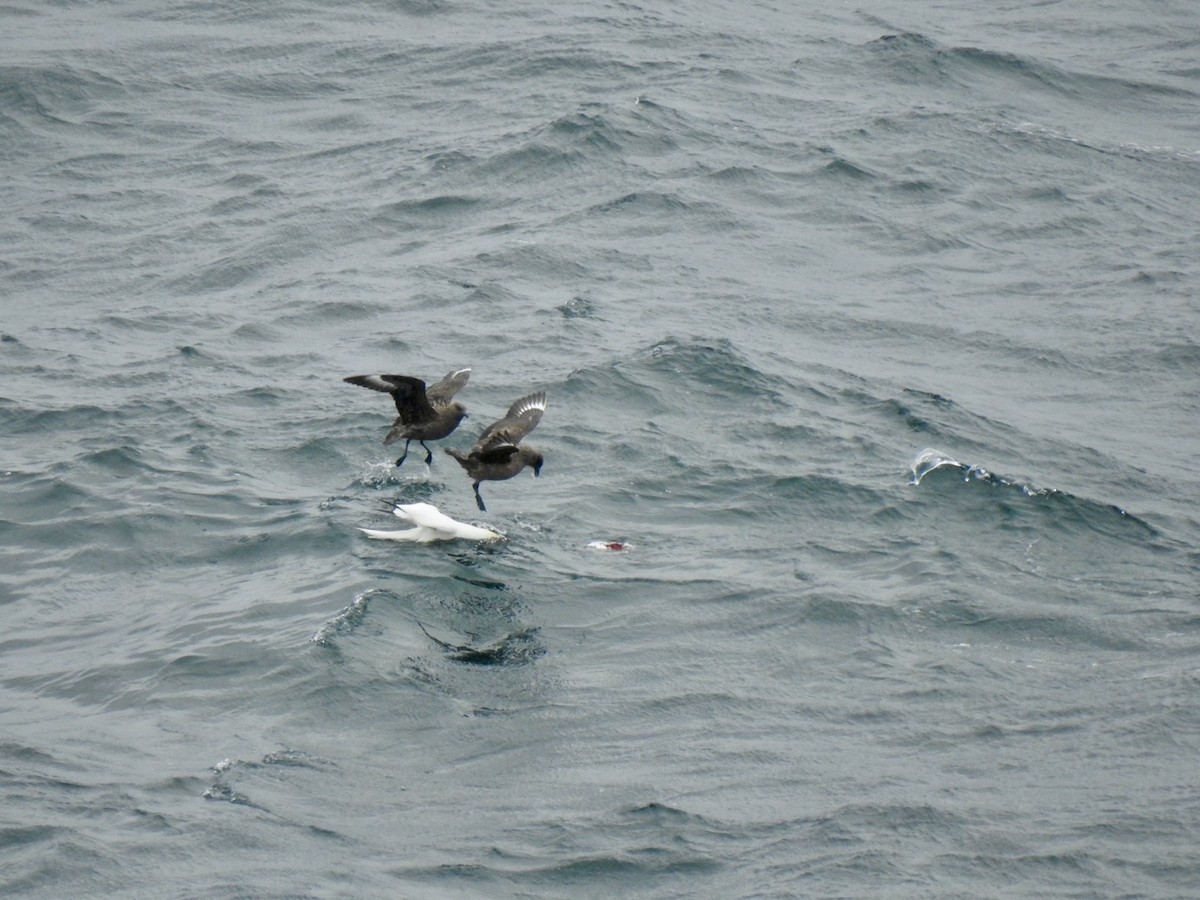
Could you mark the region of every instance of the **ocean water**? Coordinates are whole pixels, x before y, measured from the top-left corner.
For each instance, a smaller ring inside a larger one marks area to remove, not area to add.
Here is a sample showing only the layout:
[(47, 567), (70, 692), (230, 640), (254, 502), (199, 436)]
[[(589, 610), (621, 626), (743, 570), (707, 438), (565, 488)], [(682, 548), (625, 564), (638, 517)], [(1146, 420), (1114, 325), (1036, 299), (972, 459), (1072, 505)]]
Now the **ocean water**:
[[(14, 897), (1196, 897), (1200, 890), (1200, 97), (1200, 19), (1191, 0), (1025, 4), (621, 2), (92, 0), (13, 0), (0, 7), (0, 617), (0, 893)], [(343, 383), (344, 375), (390, 371), (433, 379), (468, 364), (468, 421), (442, 444), (462, 448), (524, 392), (546, 390), (549, 408), (528, 440), (546, 455), (543, 473), (483, 486), (488, 512), (476, 510), (469, 480), (443, 452), (394, 467), (388, 398)], [(424, 502), (506, 533), (497, 546), (370, 542), (357, 529), (394, 527), (390, 502)], [(594, 539), (629, 541), (624, 553), (588, 549)]]

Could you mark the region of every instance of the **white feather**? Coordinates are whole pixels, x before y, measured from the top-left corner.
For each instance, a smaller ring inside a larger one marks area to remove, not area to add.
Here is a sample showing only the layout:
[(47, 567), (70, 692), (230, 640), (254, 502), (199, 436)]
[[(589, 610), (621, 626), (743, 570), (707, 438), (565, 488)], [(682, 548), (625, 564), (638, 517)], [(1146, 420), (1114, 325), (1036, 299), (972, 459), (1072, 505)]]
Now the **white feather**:
[(542, 395), (535, 395), (530, 397), (515, 410), (515, 414), (519, 415), (534, 409), (540, 410), (544, 412), (546, 409), (546, 398)]
[(485, 541), (502, 539), (503, 535), (488, 529), (457, 521), (444, 514), (431, 504), (416, 503), (412, 504), (397, 504), (392, 511), (395, 515), (417, 527), (401, 531), (385, 531), (362, 528), (358, 529), (371, 539), (424, 543), (459, 539)]

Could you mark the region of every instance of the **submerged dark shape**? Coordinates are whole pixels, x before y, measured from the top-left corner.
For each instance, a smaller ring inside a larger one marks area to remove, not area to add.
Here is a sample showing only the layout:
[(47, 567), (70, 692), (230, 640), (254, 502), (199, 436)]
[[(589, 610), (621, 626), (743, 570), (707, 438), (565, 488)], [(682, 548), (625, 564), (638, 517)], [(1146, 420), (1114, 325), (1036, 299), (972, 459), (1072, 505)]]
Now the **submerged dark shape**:
[(389, 374), (359, 375), (343, 378), (346, 382), (392, 395), (398, 415), (384, 440), (385, 446), (404, 438), (406, 447), (396, 462), (397, 467), (405, 461), (411, 441), (416, 439), (427, 452), (425, 463), (431, 465), (433, 454), (424, 441), (440, 440), (453, 432), (467, 415), (465, 406), (452, 400), (453, 396), (466, 385), (472, 369), (465, 368), (449, 372), (442, 380), (427, 388), (424, 381), (412, 376)]
[(514, 402), (504, 417), (488, 426), (466, 455), (449, 447), (445, 451), (456, 459), (474, 481), (473, 486), (478, 508), (482, 511), (487, 511), (479, 490), (480, 482), (487, 480), (505, 480), (515, 476), (528, 466), (538, 476), (544, 460), (542, 454), (533, 447), (519, 445), (520, 440), (537, 425), (546, 407), (546, 394), (540, 391), (525, 396)]
[(446, 652), (449, 658), (457, 662), (479, 665), (502, 665), (527, 662), (543, 655), (544, 650), (535, 639), (539, 629), (535, 627), (508, 634), (491, 644), (480, 646), (454, 644), (433, 635), (421, 622), (416, 623), (426, 635)]

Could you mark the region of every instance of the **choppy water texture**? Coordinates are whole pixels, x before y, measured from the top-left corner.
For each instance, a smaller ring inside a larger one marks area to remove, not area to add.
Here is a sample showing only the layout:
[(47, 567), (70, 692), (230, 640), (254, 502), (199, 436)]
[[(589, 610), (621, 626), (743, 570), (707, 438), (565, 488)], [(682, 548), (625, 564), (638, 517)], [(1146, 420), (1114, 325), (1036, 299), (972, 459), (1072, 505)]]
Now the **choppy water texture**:
[[(0, 611), (0, 892), (7, 896), (380, 897), (1196, 896), (1200, 889), (1200, 625), (1197, 452), (1200, 417), (1200, 32), (1194, 3), (880, 4), (400, 2), (12, 2), (0, 7), (0, 236)], [(448, 456), (393, 467), (388, 400), (340, 381), (362, 371), (433, 377), (470, 364), (469, 420), (444, 444), (461, 447), (523, 392), (545, 389), (550, 406), (530, 440), (547, 456), (542, 474), (486, 486), (487, 515)], [(504, 531), (504, 544), (405, 546), (365, 540), (358, 527), (394, 527), (385, 505), (398, 498)], [(625, 553), (588, 549), (595, 539), (629, 541)]]

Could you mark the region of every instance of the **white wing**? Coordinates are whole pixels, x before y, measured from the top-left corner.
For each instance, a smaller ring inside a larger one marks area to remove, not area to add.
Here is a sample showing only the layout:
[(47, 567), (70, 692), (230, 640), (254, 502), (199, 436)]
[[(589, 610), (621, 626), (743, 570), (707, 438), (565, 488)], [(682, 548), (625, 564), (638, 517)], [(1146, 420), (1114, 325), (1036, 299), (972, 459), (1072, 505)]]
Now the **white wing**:
[(368, 537), (374, 539), (407, 542), (426, 542), (435, 539), (425, 536), (425, 529), (415, 528), (399, 531), (386, 531), (360, 528), (359, 530)]
[(457, 521), (444, 514), (431, 504), (417, 503), (413, 504), (398, 504), (392, 509), (395, 515), (417, 527), (402, 531), (379, 531), (360, 529), (371, 538), (413, 542), (427, 542), (458, 539), (482, 541), (502, 539), (502, 535), (488, 529)]

